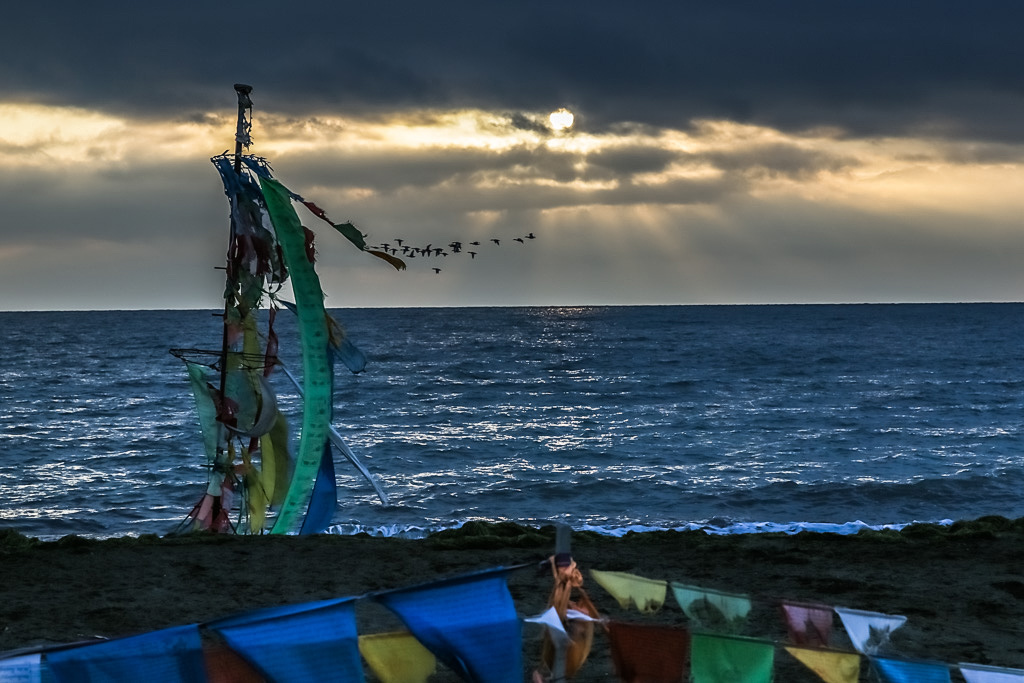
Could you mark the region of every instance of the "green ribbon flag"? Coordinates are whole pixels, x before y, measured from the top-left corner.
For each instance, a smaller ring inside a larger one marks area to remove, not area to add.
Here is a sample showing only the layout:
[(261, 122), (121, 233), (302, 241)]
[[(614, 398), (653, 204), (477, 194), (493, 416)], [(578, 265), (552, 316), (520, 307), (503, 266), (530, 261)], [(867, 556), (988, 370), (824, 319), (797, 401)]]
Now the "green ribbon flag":
[(332, 378), (327, 348), (329, 339), (321, 284), (312, 264), (306, 256), (304, 229), (292, 205), (290, 192), (277, 181), (267, 177), (259, 177), (268, 212), (291, 279), (297, 312), (302, 350), (304, 407), (299, 449), (291, 482), (271, 533), (276, 534), (288, 533), (296, 528), (305, 514), (329, 435), (332, 404)]

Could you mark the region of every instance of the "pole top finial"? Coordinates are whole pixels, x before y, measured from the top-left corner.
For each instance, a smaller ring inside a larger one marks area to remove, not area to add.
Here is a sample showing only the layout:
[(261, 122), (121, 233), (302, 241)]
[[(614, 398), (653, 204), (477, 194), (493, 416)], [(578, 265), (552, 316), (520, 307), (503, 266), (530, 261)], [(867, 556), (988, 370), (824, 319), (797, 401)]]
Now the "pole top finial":
[(252, 91), (253, 87), (245, 84), (235, 84), (234, 88), (237, 94), (239, 107), (242, 108), (248, 109), (252, 107), (252, 102), (249, 95)]

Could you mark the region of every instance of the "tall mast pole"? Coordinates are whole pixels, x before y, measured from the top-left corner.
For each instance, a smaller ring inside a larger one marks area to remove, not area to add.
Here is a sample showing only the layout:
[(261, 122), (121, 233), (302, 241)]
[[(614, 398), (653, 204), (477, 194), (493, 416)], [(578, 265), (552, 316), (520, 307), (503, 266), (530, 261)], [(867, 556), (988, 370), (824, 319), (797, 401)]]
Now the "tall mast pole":
[(250, 129), (251, 131), (251, 120), (247, 120), (246, 116), (246, 112), (252, 109), (252, 102), (249, 96), (253, 87), (245, 84), (235, 84), (234, 86), (238, 99), (238, 116), (236, 130), (236, 141), (234, 169), (236, 173), (240, 173), (242, 150), (251, 144)]
[[(230, 222), (230, 231), (226, 265), (226, 282), (221, 354), (219, 386), (221, 401), (225, 399), (228, 364), (229, 344), (228, 326), (231, 309), (235, 304), (238, 282), (235, 259), (236, 255), (236, 225), (233, 210)], [(237, 95), (238, 105), (235, 141), (234, 170), (237, 175), (241, 173), (241, 158), (243, 150), (251, 144), (251, 121), (246, 114), (251, 112), (252, 102), (249, 96), (252, 90), (251, 86), (244, 84), (235, 84), (234, 89)], [(237, 196), (232, 198), (232, 206), (236, 206), (239, 199)], [(218, 450), (223, 449), (223, 444), (219, 442)]]

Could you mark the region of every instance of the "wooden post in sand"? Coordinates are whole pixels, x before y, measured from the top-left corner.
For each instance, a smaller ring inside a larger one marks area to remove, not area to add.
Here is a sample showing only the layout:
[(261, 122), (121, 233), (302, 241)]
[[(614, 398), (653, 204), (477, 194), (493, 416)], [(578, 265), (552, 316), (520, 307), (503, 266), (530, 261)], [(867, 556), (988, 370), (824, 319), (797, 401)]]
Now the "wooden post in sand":
[[(556, 526), (556, 546), (554, 560), (556, 568), (563, 568), (568, 567), (572, 564), (571, 543), (572, 528), (567, 525), (559, 523)], [(554, 654), (551, 669), (551, 683), (563, 683), (566, 679), (566, 654), (568, 642), (553, 640)]]

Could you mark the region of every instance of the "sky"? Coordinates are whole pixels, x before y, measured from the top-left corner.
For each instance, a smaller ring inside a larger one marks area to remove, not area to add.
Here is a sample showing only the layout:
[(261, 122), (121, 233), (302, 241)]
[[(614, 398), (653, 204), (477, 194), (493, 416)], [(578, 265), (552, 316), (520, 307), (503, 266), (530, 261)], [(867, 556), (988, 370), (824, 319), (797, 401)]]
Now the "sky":
[[(0, 34), (0, 310), (219, 308), (228, 230), (228, 202), (209, 158), (234, 147), (237, 82), (253, 86), (253, 153), (266, 158), (283, 184), (322, 207), (335, 222), (353, 221), (371, 245), (481, 243), (476, 252), (410, 259), (403, 273), (355, 249), (312, 216), (305, 224), (317, 233), (318, 267), (329, 307), (402, 306), (721, 304), (1024, 301), (1024, 41), (1019, 40), (1024, 4), (930, 0), (664, 2), (327, 2), (39, 2), (6, 6)], [(553, 128), (550, 113), (572, 111), (572, 127)]]

